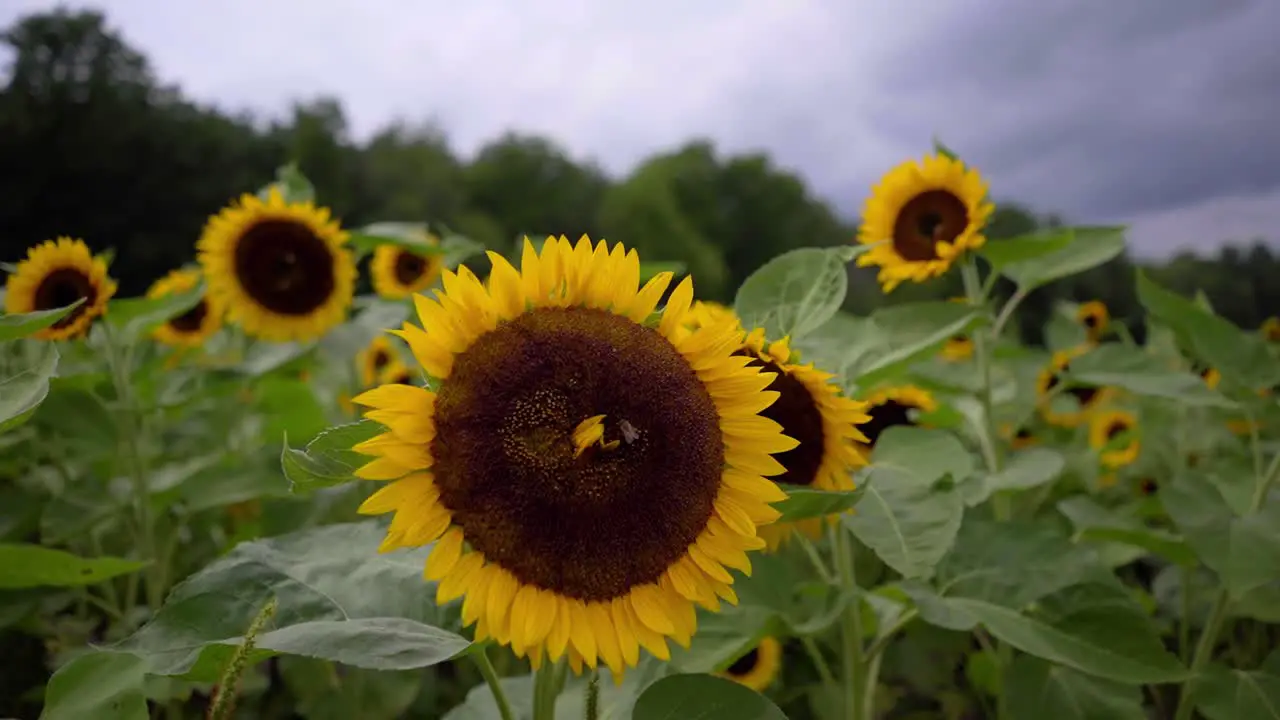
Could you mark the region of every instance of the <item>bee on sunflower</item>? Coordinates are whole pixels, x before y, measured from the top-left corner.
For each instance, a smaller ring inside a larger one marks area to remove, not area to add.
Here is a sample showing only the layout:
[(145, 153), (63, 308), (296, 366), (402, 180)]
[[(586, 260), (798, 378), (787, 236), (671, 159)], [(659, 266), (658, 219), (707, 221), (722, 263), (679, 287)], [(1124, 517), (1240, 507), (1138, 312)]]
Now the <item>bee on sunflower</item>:
[[(1088, 347), (1078, 347), (1068, 350), (1055, 352), (1048, 366), (1041, 370), (1037, 382), (1037, 396), (1042, 417), (1050, 424), (1058, 427), (1071, 428), (1077, 427), (1090, 416), (1092, 412), (1110, 400), (1114, 394), (1113, 389), (1087, 386), (1074, 385), (1063, 388), (1063, 376), (1070, 371), (1070, 363), (1088, 351)], [(1060, 392), (1072, 397), (1076, 404), (1075, 408), (1067, 410), (1055, 406), (1054, 401)]]
[[(375, 247), (370, 265), (370, 271), (374, 290), (379, 296), (390, 299), (404, 299), (415, 293), (424, 291), (438, 280), (442, 267), (442, 256), (437, 252), (416, 252), (406, 247), (390, 244)], [(434, 235), (424, 234), (422, 240), (425, 245), (434, 249), (439, 247), (439, 240)]]
[[(199, 347), (221, 328), (223, 316), (221, 309), (207, 292), (197, 303), (185, 312), (168, 320), (153, 331), (153, 337), (159, 342), (171, 346), (189, 348)], [(177, 269), (154, 282), (147, 292), (147, 298), (159, 298), (188, 292), (198, 286), (202, 279), (199, 271), (191, 269)]]
[(907, 161), (889, 171), (874, 188), (865, 204), (858, 242), (873, 247), (857, 258), (858, 266), (879, 266), (878, 278), (885, 292), (890, 292), (903, 282), (921, 282), (945, 274), (954, 262), (967, 251), (979, 249), (986, 242), (982, 230), (994, 210), (994, 205), (987, 201), (987, 185), (978, 172), (959, 161), (941, 154), (924, 157), (923, 162)]
[(1088, 342), (1095, 344), (1100, 341), (1107, 331), (1110, 319), (1108, 308), (1103, 302), (1095, 300), (1083, 303), (1077, 308), (1076, 319), (1085, 329)]
[(774, 681), (782, 669), (782, 644), (774, 637), (765, 637), (756, 646), (740, 657), (718, 675), (747, 687), (758, 692), (764, 692)]
[(683, 325), (694, 294), (689, 277), (674, 289), (659, 316), (650, 319), (674, 275), (661, 272), (641, 287), (639, 255), (582, 237), (575, 246), (564, 238), (548, 238), (540, 252), (526, 239), (519, 270), (491, 251), (492, 271), (483, 283), (466, 267), (444, 272), (434, 299), (413, 296), (420, 327), (406, 323), (400, 332), (422, 370), (438, 382), (433, 390), (415, 385), (383, 384), (354, 398), (387, 431), (352, 448), (373, 458), (355, 473), (368, 480), (388, 481), (359, 508), (363, 514), (394, 513), (382, 551), (434, 543), (424, 570), (442, 604), (460, 598), (463, 626), (474, 626), (477, 642), (491, 637), (534, 665), (566, 659), (575, 673), (603, 662), (619, 681), (625, 668), (637, 665), (641, 647), (662, 661), (669, 658), (668, 638), (687, 647), (696, 629), (695, 605), (718, 611), (721, 601), (737, 602), (729, 569), (750, 570), (747, 552), (765, 547), (757, 529), (780, 517), (770, 505), (786, 496), (768, 477), (787, 471), (774, 457), (799, 445), (763, 413), (780, 395), (766, 389), (776, 378), (737, 354), (744, 334), (730, 322), (689, 332)]
[[(787, 338), (769, 343), (763, 329), (756, 329), (748, 334), (743, 345), (734, 355), (751, 358), (749, 365), (776, 376), (766, 390), (779, 393), (778, 400), (762, 411), (761, 415), (778, 423), (786, 435), (798, 441), (799, 446), (773, 456), (785, 468), (785, 472), (772, 478), (777, 483), (835, 491), (845, 491), (854, 489), (853, 470), (866, 463), (858, 448), (868, 439), (858, 430), (858, 425), (871, 421), (866, 412), (867, 404), (845, 397), (830, 379), (834, 376), (816, 369), (812, 364), (802, 365), (796, 363)], [(777, 523), (760, 528), (760, 535), (772, 551), (790, 539), (793, 530), (815, 539), (822, 535), (823, 518), (812, 518), (789, 523)]]
[(248, 193), (209, 220), (196, 246), (211, 298), (226, 308), (228, 320), (240, 325), (246, 334), (271, 341), (301, 341), (318, 338), (345, 319), (354, 291), (356, 270), (351, 252), (346, 246), (349, 237), (326, 208), (319, 208), (309, 202), (287, 203), (278, 188), (272, 187), (265, 200)]
[(882, 434), (891, 427), (904, 426), (914, 427), (919, 425), (918, 415), (922, 413), (931, 413), (937, 410), (937, 404), (930, 392), (914, 386), (899, 386), (885, 388), (875, 391), (866, 398), (866, 407), (865, 412), (869, 418), (858, 428), (865, 437), (864, 445), (868, 452), (873, 448)]
[(58, 309), (82, 300), (83, 302), (52, 325), (35, 333), (33, 337), (46, 340), (64, 340), (80, 338), (86, 335), (94, 320), (106, 312), (108, 300), (116, 293), (117, 283), (108, 276), (106, 261), (101, 257), (95, 257), (82, 240), (60, 237), (30, 248), (26, 258), (19, 262), (6, 281), (5, 312), (15, 314)]

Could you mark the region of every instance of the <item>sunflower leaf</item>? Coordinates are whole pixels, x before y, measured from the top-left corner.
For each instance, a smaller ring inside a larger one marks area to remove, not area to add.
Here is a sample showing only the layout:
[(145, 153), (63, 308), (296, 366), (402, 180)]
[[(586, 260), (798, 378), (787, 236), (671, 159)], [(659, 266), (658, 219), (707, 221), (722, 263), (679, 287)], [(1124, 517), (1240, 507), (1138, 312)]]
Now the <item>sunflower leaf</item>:
[(308, 493), (321, 488), (339, 485), (353, 480), (355, 470), (368, 462), (370, 458), (351, 449), (356, 444), (369, 439), (384, 431), (383, 426), (370, 420), (362, 420), (355, 423), (337, 426), (321, 432), (302, 449), (290, 448), (286, 435), (281, 455), (281, 465), (284, 474), (291, 484), (291, 492), (298, 494)]
[(930, 301), (905, 304), (884, 308), (873, 313), (870, 318), (880, 331), (884, 339), (879, 349), (864, 354), (851, 375), (860, 387), (869, 387), (922, 359), (936, 355), (950, 338), (968, 333), (986, 321), (986, 315), (966, 305), (944, 301)]
[(112, 557), (82, 558), (64, 551), (28, 544), (0, 544), (0, 588), (9, 589), (49, 586), (54, 587), (67, 587), (94, 584), (110, 578), (134, 572), (144, 567), (148, 563)]
[(798, 520), (821, 517), (846, 511), (854, 507), (861, 500), (864, 491), (861, 487), (848, 491), (832, 491), (798, 486), (780, 485), (787, 494), (788, 498), (773, 505), (774, 509), (783, 514), (776, 522), (790, 522)]
[[(993, 241), (982, 253), (995, 265), (999, 265), (999, 271), (1026, 292), (1058, 279), (1076, 274), (1098, 266), (1120, 255), (1125, 249), (1125, 228), (1121, 226), (1063, 228), (1054, 231), (1053, 238), (1063, 234), (1070, 239), (1064, 246), (1059, 246), (1060, 240), (1052, 240), (1023, 238), (1010, 241)], [(1035, 242), (1045, 243), (1043, 247), (1036, 248)]]
[(144, 682), (146, 675), (146, 662), (139, 656), (129, 653), (94, 650), (78, 656), (58, 669), (49, 680), (46, 690), (41, 720), (80, 720), (85, 717), (100, 720), (147, 720), (150, 716), (144, 691)]
[(1276, 672), (1276, 662), (1280, 657), (1274, 651), (1268, 661), (1256, 671), (1245, 671), (1227, 668), (1221, 665), (1212, 665), (1197, 678), (1194, 691), (1197, 707), (1208, 720), (1234, 720), (1241, 719), (1280, 720), (1280, 673)]
[(786, 720), (786, 715), (767, 698), (751, 689), (728, 679), (703, 674), (670, 675), (650, 685), (637, 700), (631, 717), (635, 720), (668, 720), (672, 718), (682, 718), (702, 720)]
[(53, 343), (32, 341), (26, 346), (34, 351), (28, 354), (26, 365), (15, 374), (0, 380), (0, 434), (15, 428), (28, 421), (48, 395), (51, 378), (57, 369), (60, 354)]
[(799, 248), (775, 257), (746, 278), (736, 295), (734, 309), (747, 329), (761, 327), (772, 340), (788, 336), (794, 341), (819, 328), (837, 313), (847, 294), (848, 275), (847, 264), (852, 257), (864, 250), (864, 246), (856, 248)]
[(53, 325), (83, 303), (85, 298), (80, 298), (71, 304), (64, 307), (47, 310), (24, 313), (14, 313), (0, 315), (0, 341), (9, 341), (28, 337), (37, 332)]
[(278, 189), (286, 203), (311, 203), (315, 201), (316, 194), (314, 186), (311, 182), (302, 172), (296, 163), (291, 163), (278, 167), (275, 181), (261, 188), (258, 193), (260, 199), (266, 200), (273, 188)]
[(1113, 720), (1144, 720), (1148, 717), (1142, 708), (1142, 689), (1103, 678), (1095, 677), (1031, 656), (1022, 655), (1015, 658), (1008, 670), (1008, 677), (1002, 684), (1003, 698), (1011, 718), (1018, 720), (1091, 720), (1098, 718), (1109, 718)]
[(109, 301), (105, 318), (112, 326), (120, 329), (119, 342), (127, 344), (135, 343), (158, 326), (189, 311), (202, 301), (205, 293), (205, 285), (203, 281), (188, 290), (155, 298), (142, 297), (113, 300)]
[(1068, 378), (1074, 383), (1098, 387), (1119, 387), (1138, 395), (1168, 399), (1195, 406), (1236, 407), (1235, 403), (1208, 386), (1201, 378), (1189, 372), (1172, 369), (1158, 357), (1131, 346), (1109, 342), (1094, 349), (1071, 362)]

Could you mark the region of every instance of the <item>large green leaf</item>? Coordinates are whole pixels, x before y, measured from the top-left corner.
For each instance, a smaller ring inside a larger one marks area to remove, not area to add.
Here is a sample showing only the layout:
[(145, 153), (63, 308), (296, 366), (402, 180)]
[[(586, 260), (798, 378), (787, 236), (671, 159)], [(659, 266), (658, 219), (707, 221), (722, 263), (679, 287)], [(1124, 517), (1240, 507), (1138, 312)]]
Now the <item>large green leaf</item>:
[(442, 615), (434, 602), (435, 586), (421, 579), (426, 550), (377, 553), (385, 531), (381, 523), (372, 521), (326, 526), (241, 545), (173, 589), (166, 602), (151, 621), (115, 648), (146, 658), (150, 672), (162, 675), (182, 675), (197, 681), (214, 681), (253, 619), (273, 596), (279, 605), (272, 625), (255, 639), (254, 660), (278, 653), (296, 654), (374, 670), (403, 670), (429, 666), (449, 659), (469, 646), (468, 640), (439, 627)]
[(201, 301), (205, 293), (205, 284), (201, 281), (197, 286), (186, 291), (155, 298), (143, 297), (113, 300), (109, 302), (105, 318), (110, 324), (119, 329), (122, 343), (135, 342), (163, 323), (190, 310)]
[(286, 437), (281, 456), (281, 464), (284, 475), (290, 481), (292, 492), (305, 493), (321, 488), (343, 484), (354, 479), (354, 471), (368, 463), (371, 458), (351, 450), (354, 445), (369, 439), (385, 431), (383, 426), (373, 421), (363, 420), (331, 428), (320, 433), (302, 449), (291, 448)]
[(1187, 542), (1203, 562), (1218, 575), (1234, 600), (1253, 590), (1280, 580), (1280, 503), (1267, 503), (1258, 511), (1238, 518), (1217, 490), (1200, 474), (1184, 473), (1162, 486), (1159, 495), (1164, 508), (1182, 532)]
[(10, 341), (27, 337), (41, 330), (53, 325), (85, 301), (82, 297), (71, 304), (61, 308), (23, 313), (14, 313), (0, 314), (0, 341)]
[(1116, 343), (1109, 343), (1100, 346), (1072, 361), (1068, 375), (1070, 380), (1077, 384), (1102, 387), (1119, 387), (1138, 395), (1173, 400), (1190, 405), (1232, 407), (1236, 404), (1209, 387), (1199, 376), (1183, 369), (1170, 367), (1166, 361), (1132, 346)]
[(27, 356), (25, 363), (17, 373), (0, 380), (0, 433), (16, 428), (27, 421), (49, 394), (50, 379), (56, 371), (59, 359), (58, 351), (53, 343), (32, 341), (34, 345), (29, 347), (32, 351)]
[(1158, 555), (1178, 564), (1190, 566), (1195, 564), (1195, 555), (1183, 539), (1170, 532), (1146, 526), (1140, 518), (1126, 516), (1103, 507), (1086, 495), (1077, 495), (1058, 502), (1058, 510), (1073, 523), (1077, 540), (1124, 545), (1135, 551), (1115, 553), (1113, 564), (1117, 566), (1127, 564), (1148, 553)]
[(769, 633), (775, 614), (770, 609), (742, 602), (738, 607), (726, 606), (719, 613), (698, 612), (698, 631), (687, 649), (677, 646), (672, 649), (670, 664), (674, 672), (695, 673), (710, 672), (721, 669), (759, 643), (762, 638)]
[(634, 720), (787, 720), (781, 710), (764, 696), (742, 685), (726, 679), (709, 675), (673, 675), (661, 679), (649, 686), (636, 701), (632, 716)]
[(280, 676), (297, 702), (296, 712), (308, 720), (395, 720), (404, 717), (425, 683), (422, 671), (371, 671), (345, 667), (339, 675), (331, 663), (304, 657), (281, 657), (279, 664)]
[(45, 691), (45, 703), (40, 720), (147, 720), (150, 716), (143, 688), (147, 665), (143, 659), (131, 654), (106, 651), (91, 651), (77, 657), (61, 667), (51, 677)]
[(1023, 655), (1014, 659), (1003, 682), (1004, 701), (1011, 720), (1147, 720), (1142, 706), (1142, 691), (1138, 688), (1104, 678), (1090, 676), (1066, 667), (1049, 663), (1035, 657)]
[(265, 422), (263, 433), (268, 442), (288, 437), (311, 439), (315, 437), (325, 429), (324, 411), (309, 383), (299, 379), (278, 376), (264, 378), (255, 386), (256, 410), (263, 415)]
[(64, 587), (94, 584), (110, 578), (134, 572), (144, 567), (148, 563), (112, 557), (82, 558), (64, 551), (31, 544), (0, 544), (0, 588), (7, 589), (52, 586)]
[(1066, 465), (1065, 460), (1060, 452), (1045, 448), (1029, 448), (1012, 454), (1007, 464), (1000, 472), (983, 474), (972, 477), (961, 488), (967, 505), (971, 507), (983, 503), (995, 492), (1025, 490), (1043, 485), (1053, 481), (1061, 475)]
[(783, 514), (776, 522), (787, 522), (844, 512), (856, 506), (861, 499), (864, 491), (862, 487), (849, 491), (829, 491), (797, 486), (782, 486), (787, 495), (787, 499), (774, 504), (773, 508)]
[(854, 378), (860, 387), (870, 387), (902, 370), (913, 363), (936, 355), (946, 342), (956, 336), (969, 333), (986, 320), (986, 314), (964, 304), (942, 301), (932, 301), (889, 306), (876, 311), (871, 315), (871, 319), (884, 338), (875, 351), (865, 354), (859, 361), (853, 373)]
[(747, 328), (761, 327), (772, 339), (789, 336), (793, 339), (803, 337), (827, 322), (839, 309), (846, 295), (848, 278), (847, 264), (857, 252), (854, 247), (801, 248), (779, 255), (751, 274), (738, 290), (734, 309)]
[(1196, 707), (1209, 720), (1280, 720), (1280, 675), (1276, 672), (1279, 668), (1267, 667), (1275, 663), (1269, 663), (1257, 671), (1244, 671), (1232, 669), (1219, 665), (1212, 665), (1197, 678), (1194, 687)]
[[(1000, 272), (1027, 291), (1061, 278), (1077, 274), (1098, 266), (1120, 255), (1125, 248), (1125, 227), (1076, 227), (1051, 230), (1056, 239), (1045, 240), (1054, 246), (1047, 252), (1031, 252), (1031, 241), (1023, 240), (1009, 252), (1001, 256), (1002, 243), (993, 241), (984, 253), (988, 259), (1000, 265)], [(1062, 236), (1069, 238), (1063, 246)]]

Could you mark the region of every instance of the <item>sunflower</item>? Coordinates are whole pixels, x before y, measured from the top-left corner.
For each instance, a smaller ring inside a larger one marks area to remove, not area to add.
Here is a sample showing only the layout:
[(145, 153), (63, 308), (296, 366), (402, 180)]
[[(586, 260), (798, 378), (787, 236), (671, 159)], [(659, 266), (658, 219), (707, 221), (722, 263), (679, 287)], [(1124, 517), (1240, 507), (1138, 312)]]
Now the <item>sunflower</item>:
[(774, 637), (764, 637), (758, 645), (735, 661), (719, 675), (761, 693), (770, 686), (779, 674), (782, 658), (782, 644)]
[(437, 388), (384, 384), (353, 399), (389, 431), (352, 448), (375, 458), (355, 473), (366, 480), (391, 480), (360, 507), (362, 514), (394, 513), (382, 551), (435, 543), (426, 564), (425, 578), (439, 582), (436, 601), (444, 604), (460, 597), (463, 626), (475, 625), (476, 641), (493, 638), (536, 665), (565, 658), (576, 673), (603, 662), (619, 681), (626, 667), (635, 667), (642, 647), (661, 660), (669, 659), (668, 637), (687, 647), (696, 627), (695, 604), (718, 611), (721, 600), (736, 602), (729, 569), (751, 570), (746, 552), (765, 547), (756, 528), (780, 517), (770, 505), (786, 495), (765, 477), (787, 471), (772, 455), (797, 447), (778, 423), (761, 415), (780, 395), (766, 389), (775, 379), (733, 352), (743, 346), (743, 333), (729, 322), (691, 332), (681, 328), (694, 294), (688, 277), (675, 288), (659, 317), (653, 311), (674, 276), (661, 272), (639, 288), (639, 255), (583, 237), (574, 247), (566, 238), (548, 238), (539, 254), (526, 238), (520, 270), (490, 251), (493, 270), (484, 284), (466, 267), (444, 273), (435, 299), (413, 296), (421, 328), (406, 323), (398, 332)]
[[(153, 331), (153, 336), (157, 341), (167, 345), (183, 347), (199, 347), (222, 326), (222, 311), (206, 293), (197, 303), (184, 313), (168, 320)], [(198, 286), (202, 277), (198, 271), (190, 269), (177, 269), (158, 280), (147, 291), (147, 298), (158, 298), (187, 292)]]
[(894, 426), (917, 426), (916, 413), (933, 413), (937, 408), (937, 403), (929, 392), (913, 386), (901, 386), (881, 389), (866, 397), (867, 406), (865, 412), (870, 418), (857, 428), (866, 437), (865, 444), (866, 449), (873, 448), (884, 431)]
[(1012, 425), (1005, 425), (1000, 428), (1001, 436), (1009, 442), (1011, 447), (1016, 450), (1021, 449), (1035, 445), (1038, 441), (1028, 426), (1019, 426), (1015, 432)]
[(361, 383), (363, 387), (369, 387), (377, 383), (384, 369), (397, 360), (397, 355), (390, 340), (384, 335), (380, 334), (363, 350), (357, 355), (356, 364), (360, 374)]
[(957, 335), (947, 340), (941, 351), (941, 356), (946, 360), (952, 362), (958, 362), (966, 360), (972, 357), (974, 349), (972, 340), (967, 335)]
[(1086, 352), (1088, 347), (1078, 347), (1064, 351), (1058, 351), (1053, 354), (1050, 364), (1040, 372), (1037, 384), (1037, 395), (1042, 416), (1052, 425), (1069, 428), (1077, 427), (1097, 408), (1109, 400), (1113, 394), (1113, 389), (1081, 386), (1068, 387), (1062, 392), (1074, 398), (1077, 407), (1073, 410), (1062, 410), (1054, 408), (1053, 401), (1062, 384), (1062, 375), (1070, 371), (1070, 363)]
[(1091, 447), (1100, 452), (1100, 462), (1104, 468), (1112, 470), (1132, 464), (1137, 458), (1141, 447), (1137, 431), (1137, 418), (1133, 413), (1122, 410), (1108, 410), (1094, 414), (1090, 419), (1089, 428), (1089, 439)]
[(1158, 490), (1158, 483), (1154, 478), (1147, 476), (1138, 480), (1135, 488), (1138, 495), (1142, 497), (1149, 497), (1155, 494)]
[(1216, 389), (1221, 381), (1221, 374), (1217, 369), (1206, 366), (1202, 364), (1196, 363), (1191, 370), (1199, 375), (1209, 389)]
[[(426, 289), (436, 282), (442, 269), (442, 256), (437, 253), (420, 253), (399, 245), (385, 244), (375, 248), (370, 265), (373, 286), (378, 295), (391, 299), (402, 299)], [(439, 241), (435, 236), (423, 234), (423, 242), (433, 248), (438, 247)]]
[[(778, 483), (835, 491), (845, 491), (854, 489), (852, 470), (866, 462), (857, 447), (868, 440), (858, 430), (857, 425), (871, 420), (865, 412), (867, 404), (844, 397), (837, 386), (828, 381), (834, 376), (818, 370), (811, 364), (798, 365), (786, 339), (768, 343), (763, 329), (756, 329), (747, 335), (744, 345), (734, 354), (751, 358), (750, 364), (776, 376), (767, 389), (779, 393), (779, 399), (760, 414), (780, 424), (786, 435), (799, 441), (799, 446), (774, 456), (787, 471), (771, 479)], [(823, 522), (820, 517), (760, 527), (760, 534), (771, 550), (778, 548), (797, 530), (815, 539), (821, 536)]]
[(690, 329), (696, 330), (701, 327), (712, 326), (727, 322), (740, 323), (735, 311), (731, 308), (716, 302), (699, 300), (693, 302), (689, 312), (685, 317), (683, 324)]
[(324, 208), (318, 208), (311, 203), (286, 203), (278, 189), (272, 187), (265, 201), (248, 194), (209, 220), (197, 245), (199, 259), (209, 286), (209, 295), (227, 310), (229, 320), (238, 323), (247, 334), (271, 341), (307, 340), (319, 337), (344, 320), (353, 295), (356, 273), (352, 255), (346, 247), (348, 235)]
[(1096, 344), (1106, 332), (1110, 317), (1107, 307), (1103, 302), (1095, 300), (1081, 304), (1077, 309), (1076, 318), (1085, 328), (1088, 341)]
[(954, 159), (939, 154), (925, 157), (922, 162), (907, 161), (888, 172), (875, 187), (866, 202), (858, 241), (873, 247), (857, 258), (858, 266), (880, 266), (878, 278), (886, 293), (905, 281), (921, 282), (944, 274), (965, 251), (978, 249), (986, 242), (981, 230), (995, 208), (986, 199), (988, 187), (977, 171)]
[(389, 363), (379, 374), (378, 381), (379, 385), (422, 385), (421, 375), (396, 358)]
[(108, 301), (116, 293), (117, 285), (107, 274), (106, 262), (100, 257), (94, 257), (83, 240), (60, 237), (55, 240), (46, 241), (28, 250), (27, 258), (18, 263), (6, 283), (5, 312), (12, 314), (58, 309), (83, 299), (81, 304), (49, 327), (34, 333), (35, 338), (50, 340), (74, 339), (84, 336), (95, 318), (105, 313)]
[(1273, 316), (1266, 319), (1262, 324), (1259, 331), (1266, 340), (1273, 343), (1280, 342), (1280, 317)]

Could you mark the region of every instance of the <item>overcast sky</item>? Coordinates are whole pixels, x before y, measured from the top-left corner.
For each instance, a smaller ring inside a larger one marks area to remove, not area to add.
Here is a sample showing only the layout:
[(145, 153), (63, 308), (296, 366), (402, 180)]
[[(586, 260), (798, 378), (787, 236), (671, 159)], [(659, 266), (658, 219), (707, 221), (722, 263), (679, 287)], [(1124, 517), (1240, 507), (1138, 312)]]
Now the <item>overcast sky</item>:
[[(130, 42), (148, 55), (162, 80), (179, 83), (190, 97), (229, 108), (281, 113), (293, 98), (339, 96), (360, 139), (395, 118), (437, 118), (464, 155), (508, 129), (546, 133), (580, 157), (594, 157), (614, 175), (623, 174), (641, 158), (702, 134), (728, 151), (766, 149), (778, 163), (799, 173), (843, 214), (853, 218), (875, 177), (900, 160), (926, 152), (935, 133), (985, 173), (997, 198), (1014, 197), (1077, 222), (1129, 222), (1134, 252), (1144, 255), (1262, 235), (1280, 239), (1280, 0), (485, 0), (218, 0), (211, 2), (100, 0), (71, 5), (99, 7)], [(55, 3), (7, 0), (0, 7), (0, 24)]]

